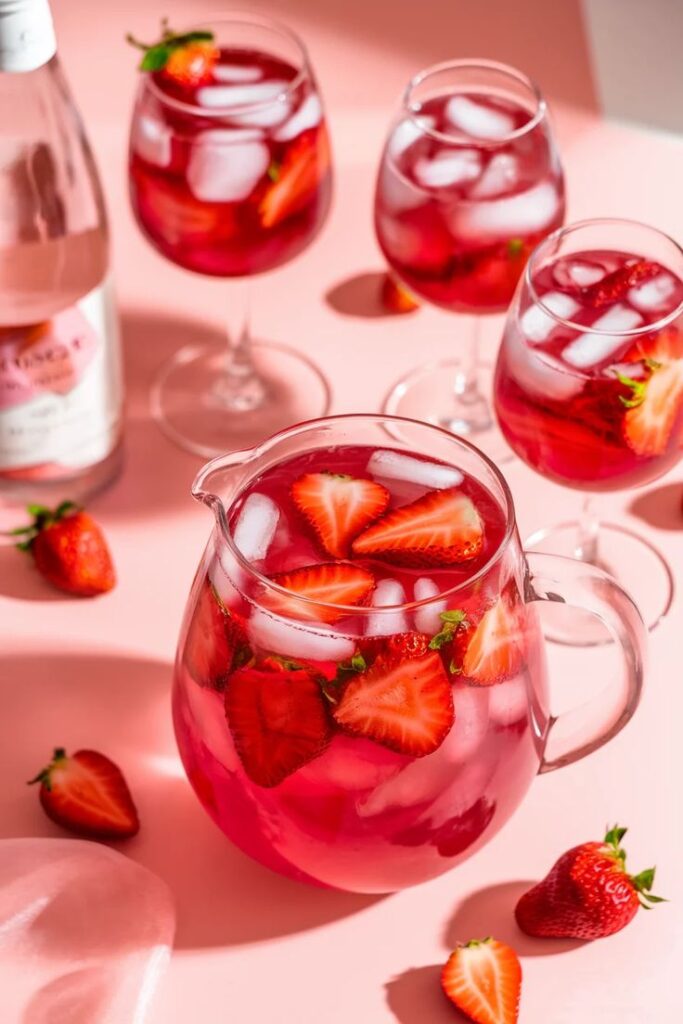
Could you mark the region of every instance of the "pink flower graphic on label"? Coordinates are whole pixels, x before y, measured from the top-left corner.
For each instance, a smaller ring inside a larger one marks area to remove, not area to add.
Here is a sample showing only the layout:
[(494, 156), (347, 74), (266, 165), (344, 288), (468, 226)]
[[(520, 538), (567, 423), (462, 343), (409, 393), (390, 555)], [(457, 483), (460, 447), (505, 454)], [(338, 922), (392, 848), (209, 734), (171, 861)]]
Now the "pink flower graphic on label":
[(44, 393), (66, 395), (80, 382), (95, 354), (99, 341), (97, 334), (80, 311), (74, 307), (63, 311), (50, 320), (40, 324), (13, 328), (0, 328), (0, 410), (20, 405)]

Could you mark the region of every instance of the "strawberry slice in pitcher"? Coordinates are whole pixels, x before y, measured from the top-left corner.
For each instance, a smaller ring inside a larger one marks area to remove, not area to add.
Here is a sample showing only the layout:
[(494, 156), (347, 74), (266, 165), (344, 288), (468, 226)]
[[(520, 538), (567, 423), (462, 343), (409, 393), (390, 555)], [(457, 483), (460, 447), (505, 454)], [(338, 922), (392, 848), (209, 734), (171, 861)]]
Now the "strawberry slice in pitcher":
[(270, 172), (273, 182), (267, 190), (260, 203), (258, 209), (262, 226), (266, 228), (273, 228), (289, 217), (298, 212), (314, 197), (322, 179), (328, 170), (330, 161), (329, 141), (325, 127), (321, 126), (316, 132), (306, 132), (290, 146), (281, 165), (272, 165)]
[(291, 496), (296, 507), (313, 529), (325, 552), (335, 558), (348, 557), (351, 540), (385, 511), (390, 501), (390, 495), (387, 489), (372, 480), (328, 472), (306, 473), (293, 482)]
[(307, 566), (273, 576), (272, 581), (292, 593), (292, 597), (270, 591), (264, 594), (262, 600), (263, 605), (281, 615), (302, 621), (314, 621), (332, 624), (349, 613), (328, 605), (354, 606), (363, 603), (370, 595), (375, 585), (374, 575), (362, 567), (348, 563), (331, 563)]
[(379, 557), (395, 564), (413, 567), (448, 566), (471, 560), (481, 553), (484, 540), (484, 524), (475, 505), (470, 498), (457, 488), (450, 488), (445, 490), (431, 491), (409, 504), (393, 510), (369, 527), (352, 542), (352, 553), (359, 557)]
[(654, 339), (641, 341), (633, 348), (628, 361), (644, 360), (649, 373), (647, 379), (634, 379), (620, 373), (617, 378), (630, 392), (628, 397), (621, 396), (621, 402), (626, 408), (623, 424), (624, 437), (631, 449), (641, 456), (657, 456), (666, 451), (676, 424), (683, 414), (683, 337), (679, 331), (671, 328), (660, 332)]
[(188, 669), (193, 678), (199, 685), (220, 691), (224, 689), (229, 674), (234, 665), (248, 660), (250, 654), (244, 621), (241, 616), (225, 607), (207, 577), (202, 585), (188, 632), (185, 648), (185, 656)]
[(359, 674), (351, 679), (333, 710), (333, 716), (339, 727), (349, 734), (372, 740), (397, 752), (419, 757), (432, 753), (441, 745), (455, 720), (451, 687), (438, 654), (429, 652), (418, 658), (404, 658), (394, 655), (380, 655), (368, 671)]

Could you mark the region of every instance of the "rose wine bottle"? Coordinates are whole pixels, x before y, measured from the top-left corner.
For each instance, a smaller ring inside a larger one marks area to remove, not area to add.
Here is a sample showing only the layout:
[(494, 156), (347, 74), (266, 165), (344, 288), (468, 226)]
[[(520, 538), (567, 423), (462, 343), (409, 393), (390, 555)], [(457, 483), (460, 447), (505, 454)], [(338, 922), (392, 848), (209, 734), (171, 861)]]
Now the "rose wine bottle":
[(121, 464), (122, 390), (118, 328), (111, 292), (107, 224), (102, 192), (93, 157), (57, 56), (52, 18), (47, 0), (0, 0), (0, 504), (70, 499), (81, 501), (111, 481)]

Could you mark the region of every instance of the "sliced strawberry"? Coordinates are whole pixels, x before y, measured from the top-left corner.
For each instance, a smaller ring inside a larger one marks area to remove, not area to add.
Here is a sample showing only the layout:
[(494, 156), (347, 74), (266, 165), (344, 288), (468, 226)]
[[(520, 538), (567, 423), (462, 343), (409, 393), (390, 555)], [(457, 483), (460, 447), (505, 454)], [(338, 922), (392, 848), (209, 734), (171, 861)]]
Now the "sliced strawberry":
[(479, 941), (474, 940), (456, 948), (444, 967), (441, 981), (444, 992), (450, 1001), (475, 1024), (514, 1024), (518, 1021), (522, 976), (521, 966), (518, 957), (512, 948), (492, 937)]
[(419, 308), (419, 302), (401, 281), (392, 274), (388, 273), (382, 277), (381, 292), (381, 302), (385, 309), (391, 313), (402, 314), (413, 312)]
[(500, 597), (493, 606), (486, 611), (474, 630), (469, 633), (462, 661), (462, 674), (472, 681), (480, 685), (491, 685), (513, 676), (520, 666), (522, 658), (522, 648), (520, 642), (520, 619), (509, 601), (504, 597)]
[(135, 835), (139, 829), (139, 819), (129, 788), (118, 766), (103, 754), (90, 750), (80, 750), (69, 757), (61, 747), (54, 751), (53, 761), (31, 783), (40, 783), (40, 801), (47, 815), (58, 824), (79, 835), (99, 839), (123, 839)]
[(261, 603), (279, 614), (301, 621), (315, 621), (331, 624), (350, 613), (342, 608), (327, 607), (331, 605), (354, 606), (364, 602), (374, 589), (375, 579), (372, 573), (356, 564), (333, 562), (307, 566), (271, 577), (273, 581), (296, 597), (268, 591), (261, 599)]
[(456, 487), (429, 492), (414, 502), (389, 512), (353, 540), (352, 551), (356, 556), (380, 557), (395, 564), (417, 567), (451, 565), (467, 561), (479, 555), (483, 547), (484, 527), (482, 520), (472, 500)]
[(244, 619), (238, 614), (225, 608), (207, 577), (203, 582), (188, 631), (185, 647), (185, 662), (192, 677), (199, 685), (220, 691), (224, 689), (227, 678), (233, 666), (247, 661), (250, 655)]
[(264, 667), (241, 667), (230, 676), (225, 691), (225, 707), (228, 724), (239, 756), (248, 777), (263, 788), (276, 786), (303, 765), (322, 753), (331, 737), (331, 726), (319, 683), (308, 670), (283, 668), (276, 671)]
[(623, 429), (625, 438), (631, 449), (639, 455), (651, 457), (663, 454), (668, 447), (673, 430), (683, 411), (683, 334), (677, 330), (669, 328), (639, 342), (630, 351), (627, 361), (644, 360), (649, 370), (649, 376), (643, 380), (636, 380), (620, 374), (618, 379), (630, 390), (630, 396), (620, 398), (627, 410), (624, 416)]
[(383, 655), (377, 658), (369, 670), (354, 677), (350, 680), (333, 712), (336, 722), (345, 732), (370, 739), (400, 753), (418, 757), (424, 756), (438, 749), (453, 724), (454, 714), (451, 687), (438, 654), (428, 653), (418, 658), (403, 658), (392, 655)]
[(315, 133), (304, 133), (290, 145), (286, 152), (285, 159), (281, 165), (272, 169), (273, 182), (261, 200), (258, 209), (262, 225), (266, 228), (271, 228), (276, 226), (288, 217), (298, 212), (311, 200), (328, 170), (330, 162), (329, 142), (326, 129), (323, 124)]
[(382, 486), (369, 479), (325, 472), (304, 474), (293, 483), (291, 491), (293, 501), (299, 511), (313, 528), (320, 543), (326, 552), (334, 558), (348, 558), (350, 544), (353, 538), (385, 511), (390, 501), (390, 493)]
[(658, 264), (645, 260), (640, 260), (629, 265), (625, 265), (610, 273), (594, 284), (582, 289), (582, 299), (596, 309), (615, 302), (624, 297), (632, 287), (660, 274), (662, 268)]

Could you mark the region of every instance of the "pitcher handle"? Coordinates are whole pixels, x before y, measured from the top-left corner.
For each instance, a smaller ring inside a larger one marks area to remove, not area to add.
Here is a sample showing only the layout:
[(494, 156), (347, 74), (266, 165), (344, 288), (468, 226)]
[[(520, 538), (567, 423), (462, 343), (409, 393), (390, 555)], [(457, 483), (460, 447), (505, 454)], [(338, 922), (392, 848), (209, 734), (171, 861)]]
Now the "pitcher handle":
[(600, 569), (574, 559), (536, 552), (525, 553), (528, 569), (526, 602), (549, 601), (562, 603), (596, 614), (609, 631), (620, 654), (621, 672), (607, 687), (584, 703), (557, 716), (551, 714), (544, 755), (538, 773), (545, 773), (575, 762), (601, 747), (618, 734), (633, 716), (641, 697), (647, 644), (647, 633), (641, 616), (632, 599), (614, 579)]

